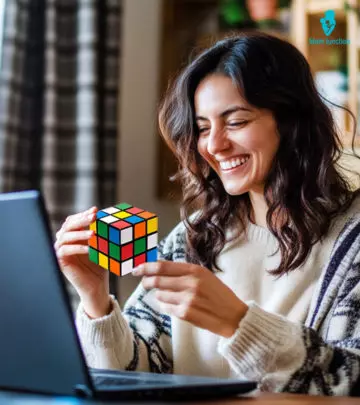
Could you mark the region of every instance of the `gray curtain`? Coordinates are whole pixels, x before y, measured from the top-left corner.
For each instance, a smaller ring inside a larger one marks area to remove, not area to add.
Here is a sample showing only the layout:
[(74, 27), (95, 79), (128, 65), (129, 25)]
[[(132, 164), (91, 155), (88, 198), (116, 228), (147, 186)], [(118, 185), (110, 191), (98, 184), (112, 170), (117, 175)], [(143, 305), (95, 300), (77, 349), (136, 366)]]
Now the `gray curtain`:
[(40, 182), (41, 142), (42, 144), (43, 130), (42, 120), (43, 114), (43, 99), (44, 91), (43, 87), (44, 65), (44, 1), (22, 1), (6, 0), (4, 14), (2, 57), (2, 67), (0, 73), (0, 191), (6, 191), (19, 190), (39, 186)]
[[(56, 231), (67, 216), (96, 205), (100, 208), (112, 205), (116, 202), (116, 154), (118, 135), (118, 121), (119, 49), (121, 14), (121, 0), (6, 0), (5, 11), (2, 59), (2, 67), (0, 73), (0, 192), (38, 188), (43, 192), (51, 220), (52, 231)], [(115, 293), (115, 278), (111, 279), (111, 291)]]

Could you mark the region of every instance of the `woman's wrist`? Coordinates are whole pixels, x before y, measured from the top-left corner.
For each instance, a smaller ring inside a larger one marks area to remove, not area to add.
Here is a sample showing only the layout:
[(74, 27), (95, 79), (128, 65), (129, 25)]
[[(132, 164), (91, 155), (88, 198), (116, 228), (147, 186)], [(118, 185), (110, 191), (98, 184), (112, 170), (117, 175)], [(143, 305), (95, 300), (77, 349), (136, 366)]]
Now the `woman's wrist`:
[(110, 314), (113, 308), (111, 298), (109, 294), (99, 297), (94, 298), (86, 297), (81, 298), (81, 302), (84, 310), (88, 317), (92, 319), (100, 318)]
[(232, 336), (237, 330), (241, 321), (245, 316), (249, 308), (243, 301), (239, 301), (239, 306), (236, 312), (235, 311), (236, 315), (235, 320), (233, 326), (232, 332), (230, 336), (226, 336), (228, 337)]

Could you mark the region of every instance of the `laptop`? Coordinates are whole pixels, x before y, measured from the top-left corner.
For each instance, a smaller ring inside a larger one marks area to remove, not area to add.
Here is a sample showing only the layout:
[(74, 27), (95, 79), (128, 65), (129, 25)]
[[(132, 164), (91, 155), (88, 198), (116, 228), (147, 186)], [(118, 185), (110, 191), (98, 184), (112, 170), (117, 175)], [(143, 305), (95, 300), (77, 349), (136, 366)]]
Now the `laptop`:
[(59, 267), (53, 245), (47, 212), (41, 192), (34, 190), (0, 194), (0, 354), (0, 389), (13, 391), (54, 395), (74, 396), (97, 399), (129, 400), (134, 399), (197, 399), (223, 397), (248, 393), (256, 388), (256, 382), (231, 379), (123, 371), (93, 369), (87, 367), (75, 326), (74, 319), (64, 277)]

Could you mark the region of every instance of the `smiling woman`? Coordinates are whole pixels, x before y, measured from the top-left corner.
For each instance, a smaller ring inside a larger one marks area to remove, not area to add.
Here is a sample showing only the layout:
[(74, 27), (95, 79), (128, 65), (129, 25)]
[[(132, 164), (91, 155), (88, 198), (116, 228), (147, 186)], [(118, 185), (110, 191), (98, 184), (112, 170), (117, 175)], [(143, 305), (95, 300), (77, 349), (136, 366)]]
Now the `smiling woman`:
[(217, 174), (226, 191), (230, 195), (240, 195), (248, 191), (251, 200), (253, 193), (263, 193), (266, 178), (279, 145), (279, 139), (275, 119), (269, 111), (252, 108), (240, 94), (237, 88), (229, 77), (218, 74), (212, 74), (203, 80), (199, 85), (195, 93), (195, 109), (199, 135), (197, 145), (199, 153), (209, 165)]
[[(357, 194), (351, 191), (351, 187), (335, 167), (341, 153), (340, 141), (331, 113), (316, 90), (309, 66), (302, 54), (291, 44), (274, 37), (259, 33), (246, 33), (238, 37), (224, 39), (202, 54), (186, 68), (165, 97), (160, 114), (160, 125), (163, 137), (178, 159), (182, 169), (179, 173), (184, 186), (183, 217), (187, 224), (189, 241), (188, 260), (212, 268), (217, 268), (216, 259), (226, 242), (225, 231), (233, 228), (237, 237), (246, 228), (248, 221), (270, 229), (278, 241), (282, 259), (272, 274), (283, 274), (301, 266), (314, 244), (327, 232), (334, 216), (346, 211)], [(190, 222), (189, 217), (195, 205), (204, 207), (197, 219)]]
[(359, 189), (355, 192), (337, 170), (336, 164), (340, 153), (337, 131), (330, 112), (317, 92), (306, 60), (295, 47), (275, 37), (258, 33), (249, 33), (220, 41), (200, 55), (184, 69), (168, 92), (161, 107), (159, 118), (162, 134), (179, 161), (179, 175), (183, 185), (182, 220), (158, 246), (159, 260), (155, 263), (146, 263), (133, 272), (144, 278), (121, 311), (118, 303), (109, 293), (103, 270), (89, 263), (84, 247), (89, 235), (80, 229), (91, 223), (90, 211), (72, 216), (62, 226), (55, 246), (64, 273), (79, 292), (81, 302), (77, 314), (77, 327), (90, 366), (97, 367), (257, 380), (261, 390), (333, 395), (358, 395), (360, 378), (360, 207)]

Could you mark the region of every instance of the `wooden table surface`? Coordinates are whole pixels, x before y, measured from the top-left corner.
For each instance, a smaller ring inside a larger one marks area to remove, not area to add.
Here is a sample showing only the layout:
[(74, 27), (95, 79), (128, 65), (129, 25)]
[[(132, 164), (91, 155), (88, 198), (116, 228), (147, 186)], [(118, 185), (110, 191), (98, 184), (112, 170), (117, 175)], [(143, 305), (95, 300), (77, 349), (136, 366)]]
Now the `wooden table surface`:
[(340, 397), (327, 397), (300, 395), (284, 394), (261, 394), (254, 397), (242, 397), (231, 399), (222, 399), (211, 401), (190, 401), (182, 402), (178, 401), (174, 402), (168, 401), (155, 401), (151, 402), (145, 401), (111, 401), (101, 401), (83, 400), (78, 398), (68, 397), (44, 396), (33, 395), (16, 393), (12, 393), (0, 391), (0, 404), (5, 403), (9, 405), (78, 405), (82, 404), (87, 405), (111, 405), (128, 403), (134, 405), (160, 404), (167, 405), (181, 404), (202, 405), (210, 404), (235, 405), (312, 405), (360, 405), (360, 398)]
[(220, 403), (226, 405), (291, 405), (323, 405), (327, 404), (334, 405), (360, 405), (360, 398), (348, 397), (335, 397), (313, 396), (306, 395), (284, 394), (260, 394), (255, 397), (242, 397), (240, 398), (214, 401), (196, 402), (191, 402), (192, 405), (200, 405)]

